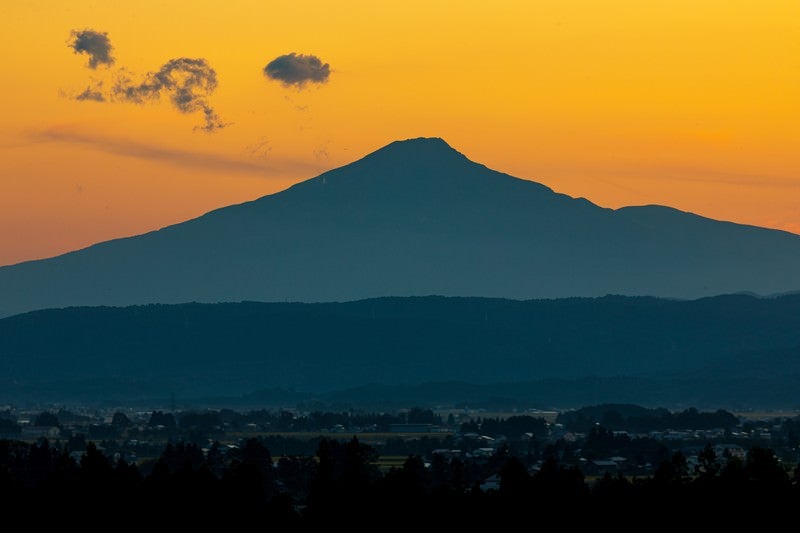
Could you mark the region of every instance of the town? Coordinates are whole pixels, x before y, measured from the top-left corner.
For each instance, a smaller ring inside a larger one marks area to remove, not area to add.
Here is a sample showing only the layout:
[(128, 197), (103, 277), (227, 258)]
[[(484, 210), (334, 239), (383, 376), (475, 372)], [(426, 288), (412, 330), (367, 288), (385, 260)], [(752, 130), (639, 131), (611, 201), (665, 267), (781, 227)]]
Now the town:
[(8, 406), (0, 412), (0, 438), (34, 443), (46, 438), (51, 446), (67, 451), (78, 462), (90, 442), (115, 461), (121, 459), (147, 471), (169, 444), (193, 444), (206, 454), (213, 448), (223, 455), (239, 448), (245, 440), (257, 438), (276, 456), (313, 456), (320, 438), (345, 440), (354, 436), (377, 451), (380, 465), (390, 467), (410, 455), (422, 456), (428, 465), (434, 456), (484, 463), (499, 452), (525, 458), (535, 472), (546, 458), (557, 457), (560, 464), (577, 467), (587, 475), (610, 473), (639, 476), (652, 474), (657, 466), (677, 452), (684, 456), (689, 473), (698, 469), (703, 450), (710, 445), (717, 457), (745, 458), (747, 450), (754, 446), (770, 448), (788, 469), (797, 465), (800, 458), (800, 416), (738, 416), (723, 410), (704, 413), (691, 408), (678, 413), (629, 405), (608, 404), (561, 412), (531, 409), (526, 412), (488, 413), (483, 409), (435, 409), (414, 407), (390, 413), (324, 412), (301, 412), (293, 408), (241, 412), (225, 409), (136, 411), (132, 409), (99, 410), (93, 409), (17, 411)]
[[(10, 508), (31, 512), (46, 504), (60, 517), (81, 516), (79, 510), (89, 501), (108, 512), (124, 512), (141, 507), (184, 524), (208, 525), (212, 522), (249, 524), (268, 517), (272, 524), (319, 525), (356, 514), (369, 523), (404, 508), (396, 523), (411, 525), (415, 520), (476, 526), (467, 516), (473, 510), (485, 526), (499, 513), (511, 520), (523, 519), (526, 506), (535, 501), (549, 512), (586, 511), (578, 516), (588, 519), (607, 505), (638, 503), (632, 514), (654, 512), (666, 503), (679, 503), (691, 512), (701, 512), (702, 502), (796, 502), (799, 478), (800, 416), (746, 416), (725, 411), (701, 412), (693, 408), (675, 412), (621, 404), (607, 404), (560, 412), (533, 410), (500, 414), (468, 409), (409, 408), (390, 413), (300, 411), (293, 409), (238, 411), (226, 409), (136, 411), (131, 409), (18, 411), (9, 407), (0, 412), (0, 488)], [(769, 516), (779, 520), (784, 510)]]

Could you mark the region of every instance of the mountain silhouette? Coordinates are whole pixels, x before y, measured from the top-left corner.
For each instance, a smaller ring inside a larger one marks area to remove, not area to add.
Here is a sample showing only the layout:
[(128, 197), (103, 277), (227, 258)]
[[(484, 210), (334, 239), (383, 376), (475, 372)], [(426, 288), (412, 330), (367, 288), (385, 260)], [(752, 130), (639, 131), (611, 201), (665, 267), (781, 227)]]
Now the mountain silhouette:
[(543, 185), (496, 172), (466, 158), (439, 138), (422, 138), (394, 142), (357, 161), (260, 199), (212, 211), (198, 218), (138, 236), (109, 241), (59, 256), (0, 268), (0, 317), (36, 309), (71, 306), (256, 300), (314, 302), (343, 301), (385, 296), (472, 296), (522, 299), (615, 294), (686, 298), (747, 291), (761, 295), (800, 289), (800, 236), (781, 231), (717, 221), (662, 206), (629, 207), (613, 210), (557, 193)]

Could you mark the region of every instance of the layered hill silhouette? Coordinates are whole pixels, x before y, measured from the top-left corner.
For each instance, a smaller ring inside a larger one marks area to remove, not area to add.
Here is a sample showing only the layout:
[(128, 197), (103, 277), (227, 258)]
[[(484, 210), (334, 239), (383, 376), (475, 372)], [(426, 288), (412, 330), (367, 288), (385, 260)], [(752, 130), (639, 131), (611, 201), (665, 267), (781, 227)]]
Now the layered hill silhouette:
[[(800, 294), (767, 299), (737, 294), (689, 301), (619, 296), (521, 301), (497, 299), (427, 297), (385, 298), (343, 303), (222, 303), (50, 309), (0, 319), (0, 401), (43, 400), (124, 401), (137, 398), (240, 396), (260, 390), (290, 389), (313, 394), (354, 389), (337, 397), (345, 401), (395, 397), (418, 401), (470, 400), (491, 395), (538, 401), (544, 403), (618, 401), (659, 404), (776, 406), (797, 407), (797, 388), (800, 384)], [(439, 386), (419, 387), (426, 382), (438, 382)]]
[(0, 268), (0, 316), (51, 307), (253, 300), (315, 302), (344, 301), (386, 296), (471, 296), (522, 299), (617, 294), (685, 298), (749, 291), (762, 295), (800, 289), (800, 236), (785, 232), (712, 220), (666, 207), (649, 206), (608, 209), (554, 192), (541, 184), (500, 173), (473, 162), (436, 137), (397, 141), (355, 162), (258, 200), (213, 211), (204, 216), (139, 236), (105, 242), (65, 255)]

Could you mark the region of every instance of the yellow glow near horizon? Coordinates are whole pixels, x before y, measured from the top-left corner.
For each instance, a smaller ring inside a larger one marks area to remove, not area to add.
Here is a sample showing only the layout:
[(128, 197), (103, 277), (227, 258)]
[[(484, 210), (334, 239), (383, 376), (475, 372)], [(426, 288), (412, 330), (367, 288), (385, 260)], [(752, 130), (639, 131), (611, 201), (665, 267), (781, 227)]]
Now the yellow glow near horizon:
[[(195, 1), (77, 4), (51, 0), (11, 1), (0, 6), (3, 82), (0, 86), (3, 121), (0, 130), (0, 265), (53, 255), (111, 238), (145, 232), (201, 214), (216, 207), (253, 199), (359, 158), (395, 139), (438, 135), (474, 161), (608, 207), (657, 203), (724, 220), (800, 231), (800, 4), (794, 0), (718, 1), (559, 0), (475, 2), (367, 1), (266, 3), (259, 1)], [(121, 71), (139, 77), (178, 57), (203, 58), (216, 70), (219, 85), (208, 101), (229, 126), (211, 135), (193, 130), (203, 122), (201, 113), (181, 114), (166, 99), (142, 104), (75, 101), (74, 96), (99, 81), (107, 91)], [(297, 90), (266, 79), (261, 72), (268, 61), (290, 52), (314, 54), (331, 65), (330, 82)], [(86, 56), (74, 54), (66, 45), (72, 31), (88, 28), (109, 34), (116, 64), (89, 70)]]

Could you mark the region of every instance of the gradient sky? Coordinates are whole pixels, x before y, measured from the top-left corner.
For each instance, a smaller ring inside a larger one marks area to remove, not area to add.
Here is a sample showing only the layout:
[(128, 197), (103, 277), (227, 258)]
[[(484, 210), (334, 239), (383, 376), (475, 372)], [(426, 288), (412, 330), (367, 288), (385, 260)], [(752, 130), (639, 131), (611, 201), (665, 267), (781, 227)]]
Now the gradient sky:
[[(423, 136), (439, 136), (474, 161), (607, 207), (660, 203), (715, 218), (800, 232), (800, 3), (796, 0), (608, 0), (464, 1), (208, 1), (66, 2), (59, 0), (8, 0), (0, 3), (1, 68), (0, 101), (0, 265), (56, 255), (103, 240), (146, 232), (196, 216), (220, 206), (255, 199), (354, 160), (394, 140)], [(223, 127), (206, 133), (203, 111), (181, 113), (164, 90), (160, 98), (132, 104), (113, 91), (114, 85), (137, 87), (174, 58), (202, 59), (215, 70), (218, 86), (200, 102), (214, 111)], [(289, 54), (316, 57), (330, 69), (328, 78), (287, 85), (264, 75), (267, 63)], [(91, 55), (76, 52), (73, 33), (88, 30), (107, 35), (114, 63), (90, 65)], [(107, 101), (76, 100), (87, 88)]]

